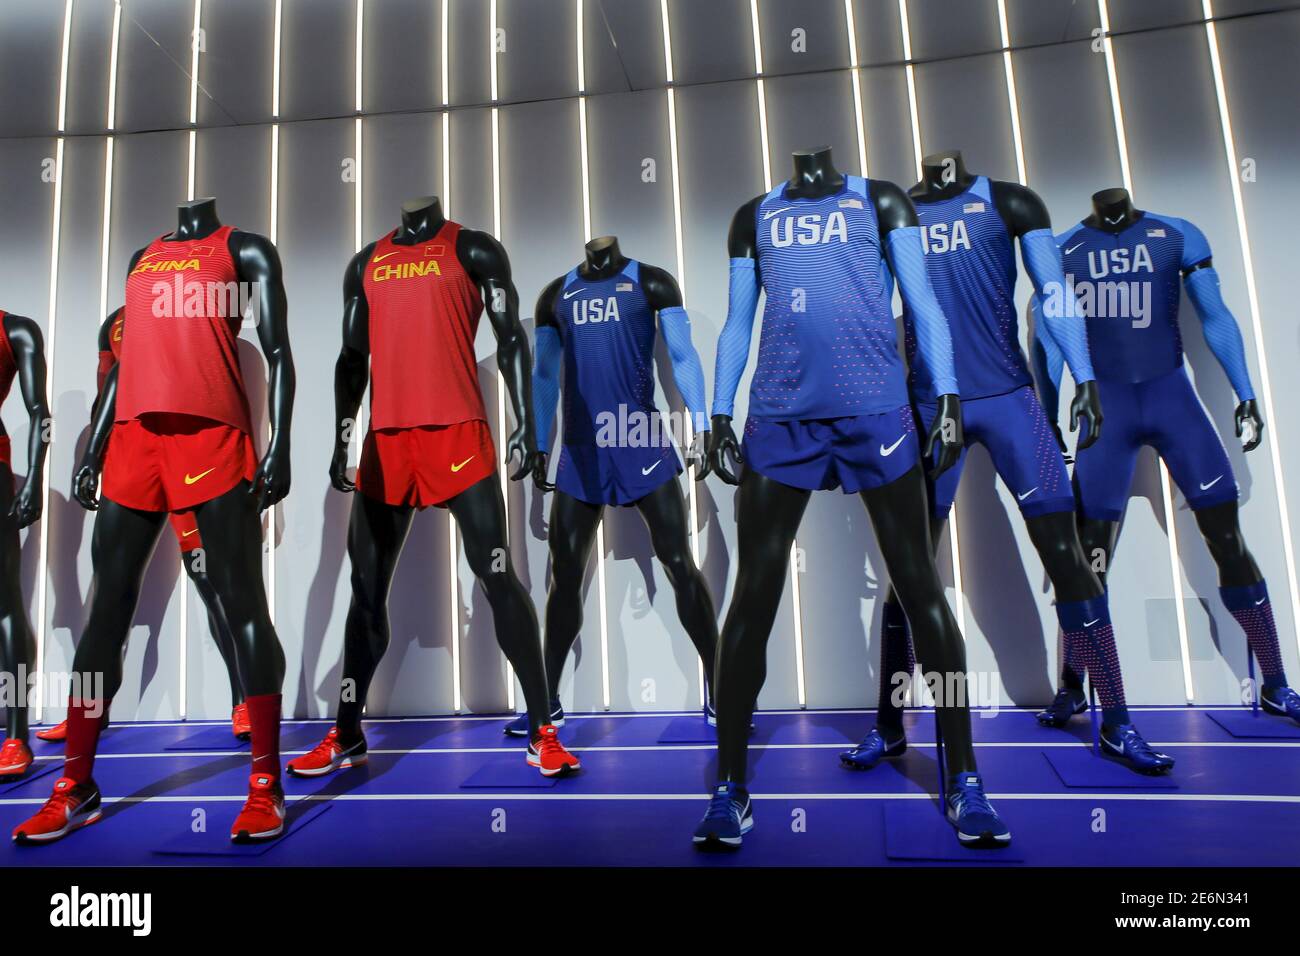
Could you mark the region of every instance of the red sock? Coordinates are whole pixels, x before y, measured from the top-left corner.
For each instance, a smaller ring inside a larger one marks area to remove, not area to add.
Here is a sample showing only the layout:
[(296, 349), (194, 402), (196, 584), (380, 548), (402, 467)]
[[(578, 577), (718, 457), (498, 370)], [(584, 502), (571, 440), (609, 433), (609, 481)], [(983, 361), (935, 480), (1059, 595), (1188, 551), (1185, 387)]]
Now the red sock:
[(252, 772), (278, 778), (281, 772), (279, 748), (282, 694), (265, 694), (248, 696), (246, 701), (251, 729)]
[(109, 704), (108, 700), (82, 700), (70, 697), (68, 704), (64, 775), (80, 783), (88, 782), (91, 777), (98, 740)]

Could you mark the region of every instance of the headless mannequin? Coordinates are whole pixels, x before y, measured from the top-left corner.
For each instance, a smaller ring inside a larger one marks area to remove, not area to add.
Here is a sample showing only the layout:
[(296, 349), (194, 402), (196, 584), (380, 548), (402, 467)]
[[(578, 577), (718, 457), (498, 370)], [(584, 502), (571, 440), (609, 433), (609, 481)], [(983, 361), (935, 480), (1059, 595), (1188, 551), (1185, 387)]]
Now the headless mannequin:
[[(549, 699), (556, 700), (562, 671), (583, 622), (582, 582), (604, 506), (591, 504), (558, 490), (547, 480), (548, 454), (539, 448), (528, 461), (538, 491), (555, 491), (548, 534), (551, 562), (551, 578), (546, 609), (545, 652)], [(707, 585), (690, 551), (688, 515), (678, 482), (668, 481), (634, 503), (649, 531), (654, 550), (674, 590), (678, 615), (704, 665), (706, 684), (712, 687), (717, 641), (716, 613)], [(628, 263), (615, 237), (601, 237), (585, 244), (585, 260), (577, 272), (584, 280), (599, 281), (618, 274)], [(662, 269), (640, 263), (639, 280), (649, 304), (655, 311), (682, 306), (682, 296), (674, 278)], [(561, 276), (547, 285), (539, 296), (535, 312), (537, 326), (559, 326), (554, 309), (565, 280)], [(695, 480), (704, 478), (703, 468)]]
[[(738, 479), (727, 459), (742, 460), (729, 415), (714, 415), (707, 454), (710, 465), (726, 483), (739, 485), (736, 502), (738, 571), (733, 598), (721, 633), (715, 679), (719, 750), (719, 779), (745, 785), (749, 720), (766, 674), (765, 650), (784, 589), (791, 547), (811, 492), (786, 485), (749, 469)], [(964, 642), (945, 597), (931, 551), (928, 504), (922, 465), (891, 483), (861, 493), (890, 576), (913, 631), (920, 655), (930, 670), (965, 673)], [(794, 169), (786, 195), (797, 199), (828, 196), (843, 187), (844, 175), (834, 167), (829, 147), (793, 153)], [(960, 401), (956, 395), (943, 395), (924, 444), (923, 459), (929, 461), (938, 446), (937, 474), (953, 466), (962, 446)], [(938, 708), (950, 775), (976, 771), (968, 708), (964, 705)], [(890, 230), (918, 225), (915, 210), (905, 193), (892, 183), (872, 180), (868, 183), (883, 246)], [(741, 206), (733, 218), (727, 244), (731, 258), (758, 258), (755, 217), (762, 195)]]
[[(373, 673), (390, 641), (387, 601), (392, 579), (415, 512), (411, 506), (393, 506), (358, 493), (353, 499), (348, 538), (354, 593), (345, 625), (343, 677), (354, 682), (351, 692), (341, 693), (337, 724), (340, 745), (350, 745), (361, 739), (360, 719)], [(459, 526), (468, 562), (491, 604), (497, 638), (523, 687), (533, 736), (549, 719), (546, 678), (535, 610), (510, 561), (504, 501), (496, 474), (484, 478), (445, 503)], [(531, 395), (531, 363), (527, 339), (518, 317), (518, 300), (505, 250), (492, 236), (462, 227), (455, 247), (458, 260), (479, 287), (498, 345), (497, 358), (517, 425), (507, 442), (505, 462), (518, 458), (522, 467), (510, 478), (520, 480), (528, 471), (522, 466), (536, 447)], [(369, 378), (369, 310), (362, 280), (376, 243), (370, 243), (351, 260), (344, 277), (343, 345), (335, 370), (336, 441), (329, 474), (333, 487), (351, 493), (356, 486), (346, 473), (350, 437)], [(431, 241), (446, 221), (437, 197), (423, 197), (402, 203), (400, 227), (393, 241), (399, 245)]]
[[(250, 284), (258, 297), (258, 337), (269, 367), (268, 407), (273, 434), (251, 483), (244, 480), (227, 492), (194, 508), (213, 584), (232, 636), (243, 690), (247, 696), (280, 694), (285, 668), (284, 654), (269, 616), (262, 576), (262, 532), (259, 513), (287, 496), (291, 482), (289, 434), (295, 381), (287, 327), (287, 305), (278, 253), (268, 238), (236, 230), (230, 234), (229, 249), (240, 282)], [(104, 674), (104, 699), (112, 699), (122, 680), (122, 647), (126, 641), (145, 569), (168, 514), (134, 510), (97, 496), (99, 478), (115, 415), (118, 365), (107, 376), (93, 420), (91, 436), (73, 480), (73, 495), (84, 508), (98, 512), (92, 537), (93, 584), (89, 619), (76, 650), (73, 667), (77, 674)], [(221, 227), (213, 198), (191, 201), (179, 207), (177, 229), (168, 239), (201, 239)], [(127, 272), (133, 271), (144, 249), (132, 255)]]
[[(1196, 521), (1217, 568), (1221, 588), (1258, 584), (1263, 577), (1244, 540), (1238, 519), (1238, 501), (1233, 501), (1194, 511)], [(1134, 207), (1129, 193), (1124, 188), (1112, 188), (1096, 192), (1092, 198), (1093, 211), (1084, 221), (1086, 226), (1109, 232), (1120, 232), (1135, 223), (1144, 213)], [(1100, 576), (1103, 580), (1112, 560), (1119, 535), (1120, 521), (1079, 517), (1079, 534), (1086, 554), (1101, 558)], [(1250, 430), (1242, 449), (1250, 453), (1262, 442), (1264, 424), (1255, 400), (1239, 402), (1235, 411), (1236, 433), (1238, 437)], [(1081, 686), (1080, 676), (1063, 667), (1063, 683), (1072, 689)], [(1183, 271), (1185, 276), (1198, 269), (1212, 267), (1212, 259), (1208, 258)]]
[[(3, 323), (16, 364), (22, 398), (29, 415), (29, 430), (27, 475), (21, 487), (15, 490), (15, 478), (9, 466), (0, 464), (0, 666), (11, 675), (22, 673), (32, 677), (35, 642), (27, 616), (20, 582), (21, 562), (19, 531), (41, 518), (43, 475), (49, 445), (47, 430), (50, 415), (46, 399), (46, 368), (41, 330), (34, 321), (23, 316), (5, 313)], [(21, 698), (6, 710), (6, 739), (28, 743), (28, 717), (24, 685), (19, 687)], [(0, 423), (0, 435), (6, 434)]]

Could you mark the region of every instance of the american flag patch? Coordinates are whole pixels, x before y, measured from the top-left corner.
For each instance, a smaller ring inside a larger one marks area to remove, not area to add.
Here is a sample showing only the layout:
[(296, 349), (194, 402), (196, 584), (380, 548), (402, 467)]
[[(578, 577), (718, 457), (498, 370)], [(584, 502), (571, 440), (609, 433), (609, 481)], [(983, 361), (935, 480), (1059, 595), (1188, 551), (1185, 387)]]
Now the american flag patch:
[(616, 285), (616, 292), (630, 292), (634, 289), (632, 283), (620, 283)]
[(850, 198), (848, 199), (841, 199), (838, 204), (840, 208), (850, 208), (861, 209), (863, 208), (861, 200), (854, 198)]
[(981, 201), (977, 202), (966, 203), (963, 207), (963, 214), (976, 213), (985, 211), (985, 203)]
[(1154, 228), (1152, 229), (1148, 229), (1146, 233), (1148, 237), (1153, 237), (1162, 238), (1166, 237), (1166, 230), (1163, 228)]

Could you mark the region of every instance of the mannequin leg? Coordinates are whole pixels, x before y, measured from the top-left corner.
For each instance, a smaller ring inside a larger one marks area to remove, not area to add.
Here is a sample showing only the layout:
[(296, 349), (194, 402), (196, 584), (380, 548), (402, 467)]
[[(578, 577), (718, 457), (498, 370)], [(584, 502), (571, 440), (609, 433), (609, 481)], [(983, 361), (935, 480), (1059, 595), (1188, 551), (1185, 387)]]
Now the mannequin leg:
[(497, 640), (520, 681), (528, 710), (531, 736), (536, 737), (538, 728), (549, 723), (549, 704), (546, 674), (536, 614), (528, 595), (514, 572), (508, 545), (504, 501), (496, 474), (484, 478), (449, 501), (448, 506), (460, 529), (466, 556), (472, 571), (483, 588), (492, 609)]
[(717, 648), (714, 691), (717, 714), (719, 780), (745, 785), (750, 720), (766, 674), (766, 647), (785, 586), (791, 547), (811, 492), (788, 486), (751, 470), (745, 473), (736, 496), (738, 570), (734, 591)]
[[(1112, 562), (1120, 530), (1120, 521), (1084, 517), (1080, 515), (1075, 518), (1079, 540), (1086, 562), (1104, 589), (1107, 574)], [(1081, 694), (1083, 689), (1083, 673), (1086, 669), (1078, 645), (1066, 635), (1064, 642), (1061, 679), (1063, 687)]]
[[(892, 583), (888, 588), (882, 612), (881, 645), (877, 717), (876, 724), (888, 741), (894, 741), (903, 736), (903, 707), (898, 698), (900, 675), (906, 675), (907, 680), (912, 680), (916, 666), (916, 658), (908, 623)], [(947, 516), (937, 519), (932, 517), (930, 525), (932, 553), (936, 552), (947, 522)]]
[(690, 547), (689, 521), (680, 486), (675, 479), (666, 483), (635, 503), (650, 533), (655, 554), (663, 567), (675, 594), (677, 613), (703, 663), (706, 683), (712, 689), (718, 635), (716, 613), (705, 579), (696, 563)]
[(413, 508), (388, 505), (356, 491), (353, 496), (348, 535), (348, 550), (351, 573), (352, 598), (345, 623), (343, 667), (336, 724), (340, 746), (349, 747), (362, 738), (361, 719), (373, 674), (388, 647), (390, 639), (388, 600), (393, 576), (413, 519)]
[(181, 552), (181, 559), (189, 579), (193, 584), (206, 610), (210, 632), (221, 656), (226, 669), (230, 688), (232, 709), (244, 701), (244, 695), (239, 674), (233, 637), (220, 604), (215, 587), (206, 572), (206, 555), (202, 548)]
[[(8, 514), (13, 498), (13, 477), (7, 465), (0, 465), (0, 669), (16, 678), (21, 674), (34, 677), (35, 641), (27, 617), (20, 579), (21, 552), (17, 522)], [(21, 697), (7, 708), (6, 740), (18, 740), (28, 744), (28, 711), (26, 697), (27, 684), (15, 687)]]
[(558, 687), (567, 658), (580, 631), (583, 619), (582, 587), (596, 533), (603, 511), (603, 506), (589, 504), (558, 490), (554, 493), (548, 537), (550, 556), (550, 583), (545, 613), (545, 666), (548, 688), (548, 701), (558, 700)]

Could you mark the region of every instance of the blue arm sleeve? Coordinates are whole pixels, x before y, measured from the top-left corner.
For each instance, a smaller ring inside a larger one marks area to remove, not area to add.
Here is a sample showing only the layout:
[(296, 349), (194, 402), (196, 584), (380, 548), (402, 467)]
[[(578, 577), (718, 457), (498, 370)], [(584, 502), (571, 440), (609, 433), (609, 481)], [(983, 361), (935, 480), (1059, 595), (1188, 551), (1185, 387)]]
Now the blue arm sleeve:
[(551, 430), (559, 399), (563, 346), (557, 329), (549, 326), (540, 326), (536, 329), (532, 389), (538, 446), (539, 450), (548, 451), (550, 443)]
[(887, 236), (887, 246), (893, 271), (898, 283), (901, 297), (912, 316), (920, 359), (928, 366), (937, 394), (958, 394), (950, 331), (947, 320), (937, 300), (927, 272), (920, 229), (917, 225), (892, 229)]
[(692, 342), (689, 316), (683, 307), (671, 307), (659, 311), (659, 326), (666, 345), (672, 365), (674, 381), (691, 415), (694, 432), (708, 431), (706, 391), (701, 362)]
[(1043, 325), (1040, 298), (1036, 295), (1031, 298), (1030, 311), (1034, 328), (1033, 356), (1034, 374), (1037, 383), (1040, 401), (1044, 408), (1050, 421), (1057, 422), (1059, 413), (1059, 388), (1064, 366), (1064, 357), (1056, 342)]
[(1240, 401), (1252, 400), (1256, 398), (1251, 382), (1241, 333), (1235, 318), (1222, 300), (1218, 274), (1211, 266), (1195, 270), (1186, 276), (1185, 285), (1189, 298), (1201, 320), (1206, 342), (1224, 370)]
[(1026, 270), (1037, 294), (1034, 301), (1039, 303), (1039, 310), (1035, 317), (1039, 336), (1051, 339), (1068, 364), (1076, 384), (1094, 380), (1095, 376), (1091, 363), (1087, 339), (1086, 320), (1072, 310), (1043, 307), (1042, 303), (1064, 302), (1069, 294), (1059, 249), (1049, 229), (1037, 229), (1021, 236), (1021, 248)]
[(735, 396), (748, 358), (759, 294), (759, 287), (755, 261), (750, 258), (732, 258), (730, 262), (729, 301), (727, 317), (718, 339), (715, 372), (715, 392), (712, 410), (713, 415), (733, 416)]

